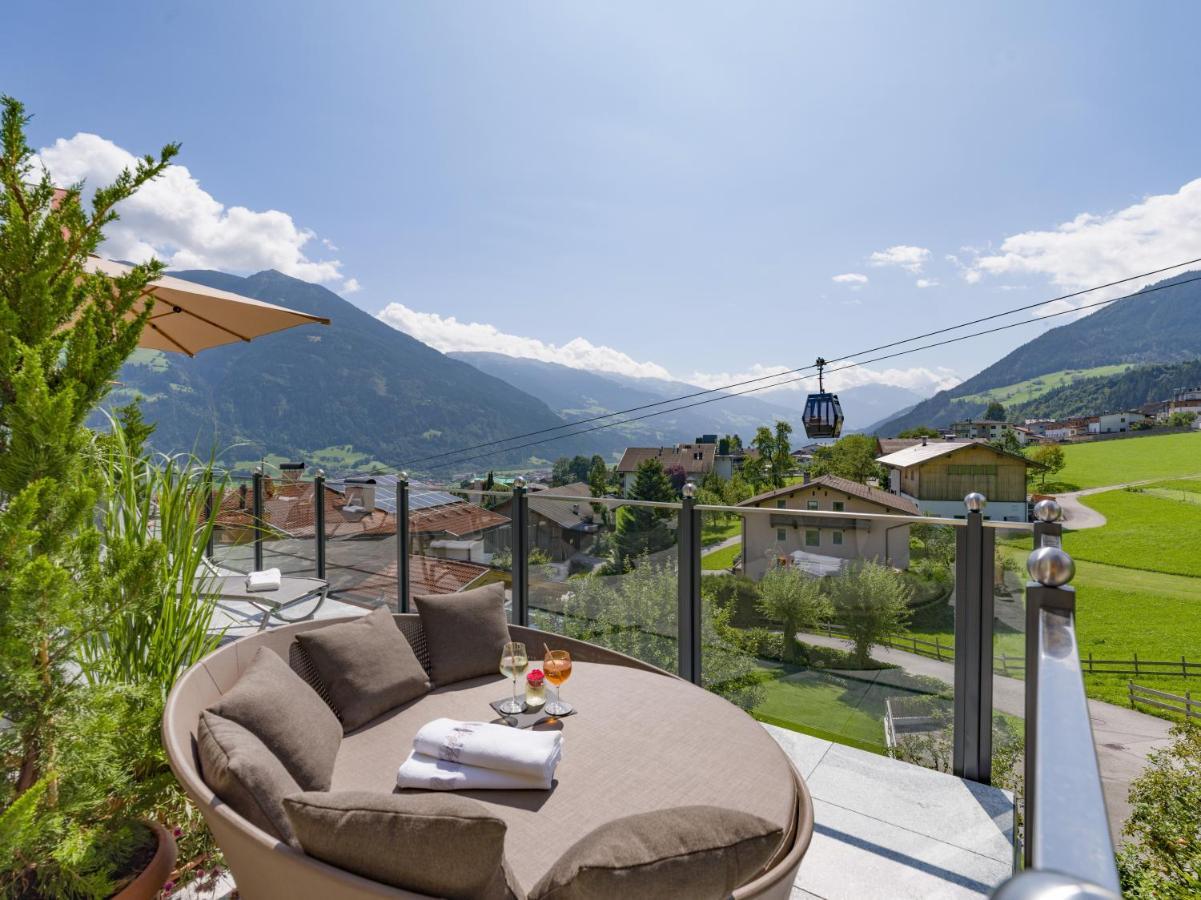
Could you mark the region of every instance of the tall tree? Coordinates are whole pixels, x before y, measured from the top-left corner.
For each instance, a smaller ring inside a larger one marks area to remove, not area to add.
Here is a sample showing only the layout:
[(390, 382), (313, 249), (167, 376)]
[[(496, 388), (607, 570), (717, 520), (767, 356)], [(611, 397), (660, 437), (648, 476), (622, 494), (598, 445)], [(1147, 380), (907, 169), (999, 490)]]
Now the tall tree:
[(992, 421), (1006, 421), (1006, 411), (1004, 406), (998, 401), (995, 400), (990, 402), (985, 411), (984, 415), (984, 419)]
[(791, 455), (790, 437), (793, 431), (791, 424), (782, 420), (778, 420), (775, 427), (775, 432), (773, 466), (773, 473), (777, 473), (779, 479), (775, 486), (783, 486), (785, 478), (793, 469), (794, 461)]
[(820, 447), (816, 450), (809, 468), (809, 473), (815, 477), (826, 475), (834, 475), (865, 484), (870, 477), (882, 481), (887, 477), (884, 468), (876, 461), (877, 443), (875, 438), (867, 435), (849, 435), (840, 439), (833, 444)]
[(90, 212), (83, 209), (81, 183), (58, 191), (44, 170), (38, 175), (24, 132), (28, 120), (21, 103), (4, 96), (0, 148), (0, 709), (13, 725), (0, 736), (0, 757), (11, 753), (19, 760), (17, 773), (0, 788), (0, 807), (41, 783), (50, 799), (56, 794), (53, 763), (58, 742), (80, 704), (81, 680), (72, 672), (82, 641), (102, 630), (106, 620), (126, 597), (131, 604), (148, 598), (137, 586), (154, 566), (143, 556), (112, 551), (102, 556), (92, 518), (96, 495), (82, 459), (88, 436), (82, 421), (108, 390), (118, 369), (135, 347), (149, 314), (149, 304), (140, 301), (146, 287), (163, 269), (157, 261), (137, 265), (118, 278), (84, 272), (87, 258), (100, 247), (103, 228), (116, 219), (115, 206), (165, 171), (179, 147), (166, 145), (157, 159), (148, 156), (93, 193)]
[(593, 497), (603, 497), (608, 490), (609, 478), (608, 468), (605, 463), (603, 458), (595, 454), (592, 458), (592, 465), (587, 480), (590, 488), (590, 492)]
[(824, 595), (819, 580), (803, 573), (795, 568), (772, 568), (759, 582), (760, 598), (756, 606), (765, 617), (783, 626), (785, 661), (795, 662), (799, 655), (797, 632), (803, 628), (810, 628), (829, 618), (832, 608)]
[[(625, 571), (633, 559), (644, 554), (657, 552), (671, 546), (673, 537), (668, 525), (671, 514), (670, 510), (639, 506), (622, 506), (618, 508), (614, 541), (618, 571)], [(636, 470), (635, 481), (629, 495), (629, 499), (650, 501), (669, 502), (675, 500), (677, 495), (660, 461), (652, 458), (643, 461)]]
[(1040, 464), (1041, 468), (1031, 470), (1031, 477), (1037, 471), (1040, 478), (1040, 484), (1045, 484), (1047, 475), (1056, 475), (1065, 467), (1066, 460), (1063, 448), (1056, 444), (1040, 444), (1031, 450), (1030, 457), (1033, 461)]
[(904, 628), (910, 616), (908, 604), (912, 591), (899, 573), (885, 566), (869, 561), (855, 564), (843, 574), (828, 580), (827, 592), (836, 618), (844, 627), (852, 640), (857, 661), (861, 666), (869, 662), (871, 649)]

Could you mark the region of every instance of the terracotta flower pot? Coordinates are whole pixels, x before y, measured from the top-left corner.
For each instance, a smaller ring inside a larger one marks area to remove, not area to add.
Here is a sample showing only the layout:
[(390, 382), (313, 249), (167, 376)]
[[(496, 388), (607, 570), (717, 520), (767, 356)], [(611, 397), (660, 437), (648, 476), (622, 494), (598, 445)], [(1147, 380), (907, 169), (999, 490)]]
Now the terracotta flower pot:
[(149, 863), (133, 881), (115, 895), (111, 900), (153, 900), (168, 880), (177, 859), (177, 846), (172, 834), (157, 822), (148, 821), (144, 822), (154, 833), (157, 839), (157, 849)]

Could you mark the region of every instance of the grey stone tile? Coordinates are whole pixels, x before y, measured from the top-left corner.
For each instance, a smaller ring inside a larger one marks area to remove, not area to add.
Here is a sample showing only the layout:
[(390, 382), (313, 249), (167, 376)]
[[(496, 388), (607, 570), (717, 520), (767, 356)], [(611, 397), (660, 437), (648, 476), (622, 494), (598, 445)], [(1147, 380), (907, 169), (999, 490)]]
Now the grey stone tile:
[(1010, 873), (1010, 865), (929, 837), (820, 800), (815, 800), (815, 830), (813, 841), (802, 862), (794, 888), (831, 900), (932, 900), (936, 898), (968, 898), (985, 896)]
[(813, 796), (858, 813), (1008, 864), (1012, 859), (1012, 798), (1007, 792), (874, 754), (835, 744), (828, 751), (807, 781)]
[(831, 741), (814, 737), (765, 723), (763, 726), (789, 756), (805, 779), (810, 777), (821, 759), (832, 745)]

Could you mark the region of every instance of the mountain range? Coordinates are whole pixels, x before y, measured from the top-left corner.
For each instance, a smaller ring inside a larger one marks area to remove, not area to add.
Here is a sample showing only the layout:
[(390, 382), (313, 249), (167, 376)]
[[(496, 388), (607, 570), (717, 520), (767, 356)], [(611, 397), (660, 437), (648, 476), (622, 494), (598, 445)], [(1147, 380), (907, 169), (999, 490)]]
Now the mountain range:
[[(575, 421), (620, 410), (635, 410), (627, 417), (638, 420), (589, 433), (597, 452), (608, 453), (631, 444), (658, 445), (688, 439), (704, 434), (739, 434), (748, 442), (757, 428), (779, 419), (794, 425), (794, 443), (804, 442), (801, 418), (805, 393), (778, 391), (737, 396), (717, 391), (670, 404), (661, 401), (700, 393), (705, 389), (680, 381), (632, 376), (610, 372), (592, 372), (544, 361), (485, 352), (453, 352), (448, 354), (539, 398), (567, 420)], [(844, 429), (851, 432), (904, 405), (920, 401), (921, 395), (903, 388), (872, 384), (843, 390), (839, 395), (848, 416)], [(687, 410), (678, 407), (698, 403)], [(747, 391), (752, 384), (735, 390)]]
[(1052, 373), (1120, 364), (1163, 364), (1185, 362), (1201, 356), (1201, 285), (1195, 272), (1186, 272), (1155, 284), (1084, 317), (1045, 332), (953, 388), (941, 392), (873, 427), (873, 432), (885, 437), (918, 425), (945, 427), (954, 421), (981, 416), (989, 401), (977, 394)]
[[(112, 408), (140, 396), (146, 419), (157, 427), (151, 443), (164, 452), (216, 450), (227, 464), (239, 467), (264, 459), (298, 458), (336, 472), (379, 465), (437, 477), (495, 468), (540, 466), (559, 456), (598, 453), (612, 460), (629, 444), (657, 445), (688, 441), (707, 433), (740, 433), (748, 442), (757, 427), (784, 418), (798, 428), (804, 394), (775, 395), (783, 400), (747, 396), (717, 400), (717, 394), (694, 398), (716, 402), (574, 436), (563, 424), (632, 407), (660, 404), (633, 415), (673, 408), (659, 402), (702, 390), (687, 383), (588, 371), (489, 353), (444, 354), (383, 322), (325, 288), (269, 270), (245, 277), (204, 270), (173, 272), (175, 276), (331, 319), (329, 327), (307, 325), (257, 339), (251, 345), (233, 344), (204, 351), (194, 358), (139, 349), (123, 368), (106, 404)], [(919, 397), (901, 389), (874, 385), (844, 392), (861, 423)], [(530, 437), (503, 445), (531, 444), (498, 453), (491, 446), (450, 457), (459, 464), (435, 469), (449, 451), (524, 434)]]
[[(176, 271), (175, 276), (332, 319), (329, 326), (308, 325), (265, 336), (251, 343), (217, 347), (192, 357), (139, 350), (123, 368), (108, 402), (111, 407), (141, 395), (146, 418), (156, 426), (152, 444), (162, 451), (218, 449), (227, 462), (253, 461), (263, 457), (298, 457), (340, 470), (375, 463), (424, 471), (434, 463), (415, 460), (469, 445), (562, 425), (562, 420), (542, 401), (461, 361), (452, 359), (386, 324), (323, 287), (268, 270), (245, 278), (213, 271)], [(576, 438), (495, 455), (486, 464), (521, 464), (563, 453), (587, 452), (589, 446)], [(463, 467), (470, 470), (476, 461), (464, 461)]]

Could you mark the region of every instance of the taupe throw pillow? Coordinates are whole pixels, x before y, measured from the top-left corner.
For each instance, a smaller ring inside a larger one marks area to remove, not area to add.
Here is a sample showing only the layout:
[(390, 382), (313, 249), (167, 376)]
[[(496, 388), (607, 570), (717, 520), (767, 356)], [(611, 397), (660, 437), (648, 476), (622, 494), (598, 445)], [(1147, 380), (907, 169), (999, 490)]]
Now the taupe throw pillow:
[(497, 674), (502, 646), (510, 640), (504, 608), (504, 586), (498, 582), (487, 586), (453, 594), (418, 595), (414, 598), (429, 648), (432, 680), (438, 687), (482, 675)]
[(197, 749), (203, 778), (216, 795), (236, 812), (255, 825), (296, 848), (301, 849), (282, 806), (284, 797), (302, 790), (276, 756), (251, 732), (234, 722), (206, 710), (200, 714), (197, 733)]
[(386, 712), (427, 692), (431, 688), (426, 673), (386, 607), (381, 607), (354, 621), (333, 625), (300, 633), (296, 639), (310, 657), (329, 693), (333, 707), (340, 711), (344, 729), (352, 730)]
[(285, 798), (284, 808), (301, 846), (307, 854), (335, 866), (388, 885), (451, 900), (478, 898), (482, 900), (507, 900), (516, 896), (510, 885), (503, 852), (506, 824), (475, 800), (446, 794), (402, 795), (364, 791), (304, 792)]
[(783, 838), (783, 829), (748, 813), (707, 806), (687, 806), (634, 815), (602, 825), (571, 846), (529, 893), (529, 900), (600, 900), (619, 896), (624, 900), (660, 900), (664, 898), (688, 898), (692, 900), (724, 900), (738, 887), (750, 881), (763, 871)]
[(231, 689), (216, 703), (209, 708), (211, 712), (238, 723), (258, 737), (278, 758), (303, 790), (325, 790), (329, 788), (334, 762), (343, 734), (341, 725), (328, 706), (307, 683), (294, 672), (282, 658), (268, 648), (260, 647), (250, 665)]

